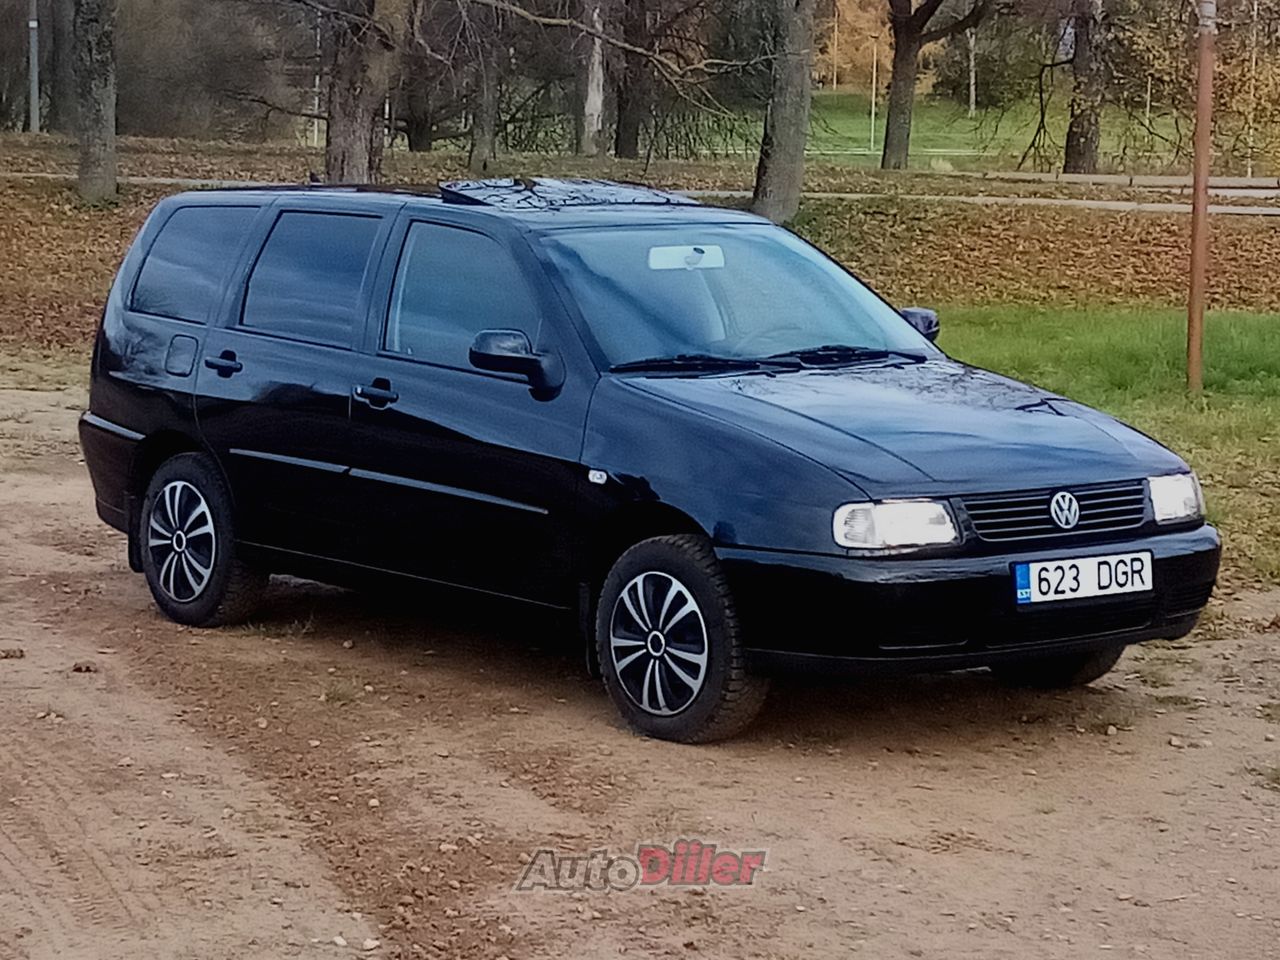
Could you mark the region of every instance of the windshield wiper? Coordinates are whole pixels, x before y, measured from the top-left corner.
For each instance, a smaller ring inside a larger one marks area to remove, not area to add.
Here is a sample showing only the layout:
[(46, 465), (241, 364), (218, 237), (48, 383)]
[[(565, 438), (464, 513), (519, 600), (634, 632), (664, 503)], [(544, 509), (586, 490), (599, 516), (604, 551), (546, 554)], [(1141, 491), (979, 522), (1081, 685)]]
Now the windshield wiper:
[(647, 358), (624, 362), (610, 367), (611, 372), (646, 371), (711, 371), (777, 369), (793, 370), (798, 369), (798, 361), (789, 357), (767, 358), (749, 358), (693, 353), (684, 353), (672, 356)]
[(923, 363), (928, 359), (925, 355), (901, 350), (839, 344), (829, 344), (784, 352), (768, 356), (764, 360), (777, 360), (790, 359), (797, 360), (807, 365), (832, 365), (844, 363), (882, 360), (891, 358), (916, 363)]

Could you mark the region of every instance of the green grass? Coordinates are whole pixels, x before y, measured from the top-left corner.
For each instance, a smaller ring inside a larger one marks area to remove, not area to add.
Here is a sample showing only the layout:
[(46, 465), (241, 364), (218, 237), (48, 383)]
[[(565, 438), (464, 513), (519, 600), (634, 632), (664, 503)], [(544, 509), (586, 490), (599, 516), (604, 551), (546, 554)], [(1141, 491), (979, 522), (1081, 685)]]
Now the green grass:
[[(1038, 106), (1029, 100), (1001, 109), (986, 109), (969, 118), (966, 105), (938, 97), (919, 95), (914, 106), (911, 145), (911, 167), (918, 169), (1013, 169), (1033, 137), (1038, 121)], [(816, 91), (813, 101), (809, 153), (827, 160), (861, 166), (877, 166), (883, 142), (886, 104), (882, 98), (877, 105), (875, 149), (871, 150), (869, 99), (868, 93)], [(1158, 168), (1169, 159), (1158, 141), (1151, 143), (1124, 111), (1112, 107), (1103, 115), (1101, 152), (1104, 158), (1119, 155), (1126, 132), (1132, 134), (1129, 155), (1144, 168)], [(1053, 99), (1047, 118), (1049, 141), (1045, 148), (1059, 164), (1068, 120), (1065, 95)], [(1169, 137), (1175, 132), (1170, 116), (1153, 116), (1153, 126)], [(1135, 147), (1153, 154), (1145, 157), (1133, 156)]]
[(1280, 409), (1280, 315), (1214, 312), (1206, 320), (1206, 391), (1200, 398), (1188, 397), (1184, 389), (1185, 313), (1174, 309), (1150, 308), (1060, 309), (993, 306), (944, 309), (940, 345), (956, 358), (1037, 384), (1112, 413), (1172, 447), (1194, 466), (1204, 482), (1211, 520), (1221, 526), (1227, 546), (1226, 564), (1231, 574), (1280, 582)]

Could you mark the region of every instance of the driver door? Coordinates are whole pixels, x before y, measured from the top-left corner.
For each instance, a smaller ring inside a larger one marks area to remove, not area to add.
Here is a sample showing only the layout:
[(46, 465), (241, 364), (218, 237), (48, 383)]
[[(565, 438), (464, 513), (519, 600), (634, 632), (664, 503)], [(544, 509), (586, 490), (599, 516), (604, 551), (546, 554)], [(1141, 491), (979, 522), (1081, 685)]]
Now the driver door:
[(469, 346), (481, 329), (521, 329), (539, 351), (562, 349), (535, 262), (523, 263), (510, 243), (467, 227), (407, 217), (391, 241), (399, 256), (388, 258), (386, 309), (376, 312), (353, 387), (351, 475), (355, 498), (368, 518), (361, 562), (434, 580), (557, 605), (571, 603), (571, 544), (577, 485), (586, 476), (578, 462), (591, 383), (571, 375), (556, 396), (536, 399), (523, 379), (473, 368), (468, 359)]

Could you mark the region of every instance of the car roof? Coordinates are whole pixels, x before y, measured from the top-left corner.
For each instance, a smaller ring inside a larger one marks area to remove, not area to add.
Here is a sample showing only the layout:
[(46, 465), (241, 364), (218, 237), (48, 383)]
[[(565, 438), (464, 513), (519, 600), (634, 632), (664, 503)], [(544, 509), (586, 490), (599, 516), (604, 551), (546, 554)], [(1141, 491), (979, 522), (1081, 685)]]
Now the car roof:
[(532, 231), (580, 227), (598, 227), (676, 223), (768, 223), (764, 219), (744, 211), (702, 204), (682, 194), (638, 184), (596, 179), (540, 178), (506, 178), (468, 181), (453, 181), (432, 185), (260, 185), (197, 191), (171, 197), (170, 203), (243, 202), (250, 199), (263, 203), (286, 197), (339, 201), (344, 209), (362, 208), (371, 209), (407, 205), (425, 210), (446, 208), (457, 214), (516, 220)]

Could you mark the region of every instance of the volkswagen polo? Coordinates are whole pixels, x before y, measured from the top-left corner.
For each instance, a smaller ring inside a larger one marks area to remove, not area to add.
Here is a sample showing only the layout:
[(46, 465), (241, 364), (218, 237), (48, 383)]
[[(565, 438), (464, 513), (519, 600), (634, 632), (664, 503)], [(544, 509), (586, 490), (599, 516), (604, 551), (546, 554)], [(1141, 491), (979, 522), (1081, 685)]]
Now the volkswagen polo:
[(990, 669), (1006, 681), (1043, 687), (1089, 683), (1107, 673), (1129, 643), (1187, 635), (1214, 587), (1221, 547), (1188, 464), (1151, 438), (1071, 399), (951, 359), (934, 344), (939, 320), (930, 310), (895, 309), (821, 251), (763, 219), (641, 187), (594, 181), (512, 180), (445, 184), (433, 191), (341, 188), (219, 190), (173, 196), (158, 204), (120, 267), (95, 343), (90, 402), (79, 429), (101, 519), (127, 535), (129, 560), (167, 617), (207, 627), (247, 616), (271, 572), (342, 582), (372, 577), (435, 582), (575, 613), (590, 662), (626, 721), (645, 735), (707, 742), (740, 731), (760, 709), (770, 672), (795, 665), (847, 671)]

